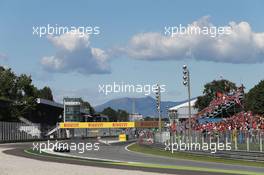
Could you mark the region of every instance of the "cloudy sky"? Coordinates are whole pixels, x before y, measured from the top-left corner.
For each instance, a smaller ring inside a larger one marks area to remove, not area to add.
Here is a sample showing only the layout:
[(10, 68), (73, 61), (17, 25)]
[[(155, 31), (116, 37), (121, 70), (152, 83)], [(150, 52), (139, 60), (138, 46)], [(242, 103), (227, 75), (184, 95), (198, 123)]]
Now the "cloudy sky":
[[(99, 92), (99, 85), (116, 83), (133, 84), (166, 84), (166, 92), (162, 94), (162, 100), (170, 100), (177, 101), (186, 99), (186, 89), (182, 84), (182, 65), (187, 63), (191, 74), (192, 96), (201, 95), (204, 84), (215, 79), (226, 78), (238, 84), (243, 83), (247, 89), (251, 88), (264, 77), (264, 24), (263, 20), (264, 14), (264, 1), (232, 1), (224, 0), (214, 4), (211, 0), (203, 1), (176, 1), (162, 0), (158, 1), (142, 0), (126, 2), (119, 0), (111, 1), (77, 1), (73, 2), (61, 1), (45, 1), (37, 3), (33, 1), (24, 2), (20, 1), (1, 0), (0, 5), (0, 64), (7, 67), (11, 67), (16, 73), (26, 73), (32, 75), (34, 83), (39, 87), (48, 86), (52, 88), (55, 99), (59, 102), (65, 96), (79, 96), (95, 105), (100, 104), (110, 99), (121, 97), (143, 97), (143, 93), (114, 93), (107, 95)], [(218, 27), (230, 27), (232, 34), (213, 37), (201, 35), (178, 35), (171, 37), (164, 35), (164, 26), (178, 26), (182, 25)], [(55, 26), (97, 26), (101, 29), (99, 34), (84, 35), (80, 37), (81, 33), (67, 33), (59, 35), (48, 35), (40, 37), (33, 34), (33, 27), (45, 26), (49, 24)]]

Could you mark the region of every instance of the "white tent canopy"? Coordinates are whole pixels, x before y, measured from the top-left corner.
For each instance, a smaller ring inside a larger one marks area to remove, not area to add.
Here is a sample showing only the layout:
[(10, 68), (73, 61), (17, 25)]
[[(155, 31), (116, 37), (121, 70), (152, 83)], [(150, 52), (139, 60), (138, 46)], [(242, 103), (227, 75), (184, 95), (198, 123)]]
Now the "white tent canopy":
[[(189, 116), (188, 105), (189, 105), (188, 101), (186, 102), (173, 107), (169, 108), (169, 111), (177, 111), (178, 118), (188, 118)], [(197, 102), (197, 97), (196, 99), (191, 100), (191, 115), (197, 114), (198, 110), (195, 108), (194, 107), (196, 100)]]

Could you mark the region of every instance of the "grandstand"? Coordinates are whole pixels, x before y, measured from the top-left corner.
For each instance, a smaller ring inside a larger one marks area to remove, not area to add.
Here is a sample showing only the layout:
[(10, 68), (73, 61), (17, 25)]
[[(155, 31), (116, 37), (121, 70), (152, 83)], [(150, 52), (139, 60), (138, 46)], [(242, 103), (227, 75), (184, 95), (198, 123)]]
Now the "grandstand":
[(204, 118), (205, 117), (211, 118), (224, 117), (229, 117), (241, 110), (243, 109), (244, 95), (244, 87), (242, 86), (235, 91), (225, 94), (218, 92), (216, 94), (216, 98), (215, 98), (210, 102), (209, 106), (204, 109), (196, 115)]
[(219, 132), (221, 131), (232, 130), (236, 129), (237, 130), (264, 129), (264, 118), (254, 115), (251, 111), (245, 112), (244, 109), (244, 89), (241, 85), (236, 91), (226, 94), (217, 94), (215, 98), (210, 102), (209, 106), (201, 111), (196, 115), (192, 117), (192, 122), (194, 130), (203, 130), (210, 131), (214, 130)]
[(33, 114), (27, 118), (30, 121), (34, 123), (41, 123), (42, 126), (54, 126), (61, 120), (62, 120), (63, 109), (63, 105), (59, 103), (45, 99), (37, 98), (36, 100), (37, 104), (37, 108)]
[[(0, 124), (0, 142), (15, 141), (21, 141), (33, 139), (43, 139), (47, 133), (51, 131), (62, 118), (63, 109), (63, 105), (59, 103), (45, 99), (37, 98), (36, 101), (37, 105), (35, 110), (26, 116), (17, 118), (15, 119), (4, 116), (4, 120)], [(5, 109), (10, 107), (12, 101), (5, 100), (1, 99), (0, 102), (0, 108), (2, 112), (6, 111)], [(6, 122), (11, 121), (13, 122)]]
[[(195, 130), (200, 130), (204, 129), (208, 130), (213, 128), (217, 128), (217, 130), (225, 129), (230, 128), (230, 130), (235, 128), (240, 129), (242, 122), (245, 129), (245, 127), (249, 128), (253, 126), (250, 125), (254, 125), (254, 127), (262, 128), (264, 126), (260, 126), (260, 121), (257, 126), (255, 120), (260, 120), (259, 117), (253, 117), (253, 114), (250, 112), (244, 112), (244, 89), (243, 85), (240, 87), (236, 89), (238, 90), (227, 93), (223, 93), (217, 92), (215, 98), (211, 101), (207, 107), (202, 110), (198, 112), (194, 107), (194, 105), (197, 99), (193, 99), (191, 102), (192, 128)], [(181, 104), (177, 106), (170, 108), (169, 111), (177, 111), (177, 119), (180, 119), (181, 125), (187, 128), (188, 122), (188, 101), (187, 103)]]

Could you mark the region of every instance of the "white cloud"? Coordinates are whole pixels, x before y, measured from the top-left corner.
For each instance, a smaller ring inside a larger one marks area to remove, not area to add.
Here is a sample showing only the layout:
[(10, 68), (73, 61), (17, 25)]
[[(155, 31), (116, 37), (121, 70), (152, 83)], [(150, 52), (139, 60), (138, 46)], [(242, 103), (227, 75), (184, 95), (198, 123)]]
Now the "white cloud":
[(89, 36), (82, 33), (76, 32), (71, 32), (58, 36), (48, 36), (48, 39), (58, 50), (56, 54), (52, 56), (45, 56), (41, 59), (41, 63), (45, 69), (49, 71), (60, 72), (77, 72), (83, 74), (104, 74), (110, 72), (110, 67), (108, 63), (108, 56), (103, 49), (95, 48), (91, 48), (89, 40)]
[(59, 36), (55, 36), (49, 35), (47, 37), (54, 45), (62, 49), (63, 49), (67, 50), (72, 51), (78, 48), (85, 48), (89, 46), (90, 44), (89, 39), (89, 35), (86, 35), (77, 31), (72, 31), (67, 33), (66, 33)]
[[(124, 54), (133, 59), (154, 60), (162, 60), (173, 59), (175, 60), (190, 59), (212, 61), (216, 62), (237, 63), (253, 63), (264, 62), (264, 32), (260, 33), (254, 32), (248, 22), (239, 22), (241, 23), (230, 22), (226, 27), (231, 27), (231, 35), (220, 35), (216, 37), (212, 37), (204, 35), (186, 34), (178, 34), (173, 37), (163, 35), (165, 34), (151, 32), (145, 33), (140, 33), (133, 36), (130, 40), (127, 46), (119, 48), (117, 52)], [(215, 26), (209, 22), (207, 17), (204, 17), (199, 20), (192, 23), (191, 26)]]
[(2, 60), (6, 61), (8, 58), (6, 54), (2, 53), (0, 53), (0, 60)]

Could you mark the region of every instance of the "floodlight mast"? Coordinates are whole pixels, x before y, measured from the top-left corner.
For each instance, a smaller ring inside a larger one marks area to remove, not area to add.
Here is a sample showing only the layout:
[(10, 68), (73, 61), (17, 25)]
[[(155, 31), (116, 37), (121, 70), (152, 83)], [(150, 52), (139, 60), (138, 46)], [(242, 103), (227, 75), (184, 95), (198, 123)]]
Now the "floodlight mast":
[(160, 87), (158, 83), (156, 86), (156, 93), (155, 91), (156, 97), (156, 106), (158, 114), (159, 120), (159, 132), (161, 136), (161, 128), (162, 130), (161, 121), (161, 96)]
[(191, 142), (191, 133), (192, 135), (191, 130), (191, 97), (190, 82), (190, 73), (188, 68), (187, 65), (183, 65), (183, 85), (187, 87), (188, 91), (188, 116), (189, 114), (188, 118), (189, 122), (188, 120), (188, 134), (189, 142)]

